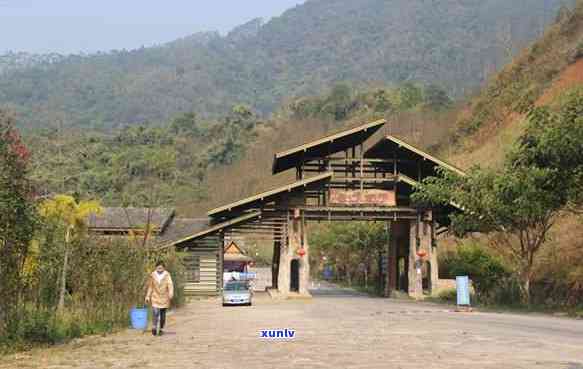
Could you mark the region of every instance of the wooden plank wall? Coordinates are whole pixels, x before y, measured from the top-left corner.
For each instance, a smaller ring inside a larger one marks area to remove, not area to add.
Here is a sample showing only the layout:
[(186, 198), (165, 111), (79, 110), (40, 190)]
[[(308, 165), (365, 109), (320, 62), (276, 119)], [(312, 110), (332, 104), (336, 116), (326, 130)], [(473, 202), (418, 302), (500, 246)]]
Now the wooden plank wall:
[[(222, 239), (219, 237), (209, 237), (199, 241), (197, 241), (186, 250), (186, 255), (184, 260), (187, 271), (187, 279), (185, 287), (185, 294), (188, 296), (214, 296), (219, 295), (221, 288), (222, 264), (221, 266)], [(198, 281), (194, 280), (198, 274)]]

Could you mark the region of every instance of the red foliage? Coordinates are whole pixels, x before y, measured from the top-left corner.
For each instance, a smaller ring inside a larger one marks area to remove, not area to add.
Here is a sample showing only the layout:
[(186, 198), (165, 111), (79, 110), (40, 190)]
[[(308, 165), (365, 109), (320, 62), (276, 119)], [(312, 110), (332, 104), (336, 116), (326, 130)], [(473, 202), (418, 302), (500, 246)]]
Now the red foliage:
[(9, 128), (4, 132), (3, 139), (7, 144), (12, 154), (16, 156), (18, 160), (20, 165), (25, 165), (27, 164), (31, 154), (24, 144), (19, 134), (16, 130), (11, 127), (7, 127)]

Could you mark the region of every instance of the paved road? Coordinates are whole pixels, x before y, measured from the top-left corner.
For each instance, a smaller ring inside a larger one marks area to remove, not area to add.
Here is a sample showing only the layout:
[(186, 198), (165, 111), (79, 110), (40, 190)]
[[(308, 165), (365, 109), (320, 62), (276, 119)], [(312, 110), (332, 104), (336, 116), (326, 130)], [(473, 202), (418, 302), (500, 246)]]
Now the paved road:
[[(268, 369), (291, 368), (403, 368), (439, 369), (443, 368), (550, 369), (583, 369), (583, 321), (549, 317), (480, 313), (454, 313), (444, 306), (372, 298), (350, 291), (325, 286), (314, 292), (314, 300), (274, 301), (260, 295), (253, 307), (222, 308), (217, 301), (196, 301), (171, 316), (167, 335), (159, 338), (131, 330), (107, 337), (94, 337), (58, 347), (2, 358), (0, 368), (180, 368), (229, 369), (249, 368)], [(269, 341), (259, 337), (260, 329), (295, 328), (296, 338), (285, 341)]]

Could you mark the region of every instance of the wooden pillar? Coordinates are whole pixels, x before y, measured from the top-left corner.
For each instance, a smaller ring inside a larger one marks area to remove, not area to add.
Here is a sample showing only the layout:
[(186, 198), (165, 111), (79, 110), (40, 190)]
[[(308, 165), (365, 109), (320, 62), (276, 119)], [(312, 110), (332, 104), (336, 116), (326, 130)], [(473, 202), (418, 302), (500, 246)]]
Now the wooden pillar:
[(399, 266), (398, 268), (400, 250), (404, 250), (408, 249), (407, 244), (409, 240), (409, 221), (395, 221), (390, 223), (389, 236), (388, 261), (388, 266), (385, 296), (389, 298), (393, 291), (399, 290)]
[[(299, 294), (309, 296), (310, 271), (309, 262), (309, 250), (306, 231), (305, 222), (302, 218), (292, 217), (288, 219), (288, 233), (287, 242), (281, 242), (278, 275), (278, 284), (277, 289), (281, 296), (285, 297), (289, 296), (291, 287), (291, 264), (293, 260), (297, 260), (299, 264), (298, 276), (299, 280)], [(305, 253), (301, 258), (298, 252), (303, 246)]]
[[(409, 265), (409, 295), (416, 299), (423, 299), (423, 268), (428, 268), (428, 288), (432, 293), (437, 291), (438, 277), (438, 268), (437, 251), (435, 247), (433, 225), (432, 213), (430, 212), (420, 213), (417, 220), (411, 222), (410, 229), (410, 240)], [(421, 258), (418, 252), (424, 252), (425, 256)]]
[(433, 215), (431, 211), (427, 212), (428, 222), (427, 222), (429, 229), (429, 240), (425, 242), (429, 243), (427, 246), (429, 251), (428, 260), (430, 264), (431, 268), (430, 279), (430, 291), (432, 295), (438, 292), (439, 269), (438, 260), (438, 254), (436, 238), (435, 233), (435, 223), (433, 219)]
[(417, 299), (421, 299), (423, 296), (422, 284), (421, 263), (417, 253), (420, 247), (420, 231), (421, 226), (420, 217), (416, 220), (410, 222), (409, 232), (410, 238), (408, 274), (408, 292), (410, 297)]
[[(285, 241), (280, 242), (280, 253), (278, 269), (277, 285), (277, 289), (281, 296), (285, 297), (289, 295), (290, 289), (290, 277), (291, 261), (290, 250), (291, 248), (289, 240), (287, 242)], [(293, 233), (290, 226), (288, 232), (288, 237), (291, 238)]]
[(402, 247), (401, 243), (404, 239), (402, 236), (404, 226), (403, 222), (393, 222), (392, 225), (393, 225), (390, 231), (390, 244), (391, 244), (389, 256), (389, 281), (391, 290), (394, 291), (398, 290), (398, 249)]
[(218, 280), (218, 284), (217, 288), (219, 293), (222, 294), (223, 290), (224, 282), (224, 250), (225, 240), (224, 233), (221, 233), (218, 238), (219, 249), (218, 252), (218, 263), (217, 268)]
[(389, 229), (389, 240), (387, 243), (386, 248), (382, 254), (387, 261), (381, 259), (381, 265), (383, 269), (383, 279), (384, 277), (383, 286), (383, 296), (387, 298), (391, 296), (393, 289), (391, 275), (391, 255), (394, 241), (394, 236), (392, 230), (392, 222), (388, 222), (387, 226)]
[(272, 285), (271, 287), (275, 289), (279, 289), (278, 288), (279, 267), (281, 250), (282, 241), (278, 239), (277, 239), (275, 240), (274, 241), (274, 245), (272, 263)]
[(307, 225), (305, 220), (303, 217), (300, 221), (301, 225), (301, 233), (302, 243), (300, 247), (303, 247), (305, 253), (303, 257), (300, 257), (300, 269), (299, 274), (300, 284), (299, 293), (306, 296), (310, 295), (309, 291), (310, 283), (310, 274), (309, 251), (309, 247), (307, 231)]

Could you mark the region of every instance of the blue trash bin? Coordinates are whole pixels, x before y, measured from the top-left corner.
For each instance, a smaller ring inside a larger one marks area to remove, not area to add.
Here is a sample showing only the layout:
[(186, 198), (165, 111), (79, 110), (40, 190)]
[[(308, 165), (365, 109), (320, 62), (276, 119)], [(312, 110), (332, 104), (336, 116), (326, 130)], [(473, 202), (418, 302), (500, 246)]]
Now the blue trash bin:
[(133, 329), (140, 330), (144, 330), (147, 328), (148, 322), (148, 309), (146, 308), (139, 308), (135, 307), (131, 309), (130, 314), (131, 325)]

